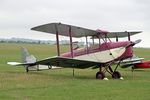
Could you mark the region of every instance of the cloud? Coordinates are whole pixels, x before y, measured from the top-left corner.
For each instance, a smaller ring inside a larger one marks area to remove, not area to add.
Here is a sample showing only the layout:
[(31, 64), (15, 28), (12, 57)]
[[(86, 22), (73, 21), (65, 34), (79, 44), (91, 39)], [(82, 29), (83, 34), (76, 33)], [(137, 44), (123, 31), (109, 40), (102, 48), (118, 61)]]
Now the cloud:
[[(51, 0), (0, 0), (0, 27), (1, 27), (0, 31), (4, 33), (15, 33), (16, 34), (12, 36), (18, 35), (21, 32), (25, 34), (30, 37), (32, 36), (36, 38), (36, 34), (32, 34), (32, 31), (30, 31), (30, 28), (39, 25), (52, 22), (61, 22), (69, 24), (76, 25), (83, 27), (86, 27), (92, 29), (96, 29), (98, 28), (110, 31), (115, 31), (136, 30), (140, 30), (144, 31), (143, 34), (144, 34), (148, 37), (150, 37), (148, 33), (150, 32), (149, 26), (150, 22), (149, 17), (150, 19), (150, 12), (149, 14), (150, 5), (150, 1), (148, 0), (110, 0), (112, 1), (104, 0)], [(44, 37), (47, 38), (47, 35)], [(40, 37), (38, 36), (37, 36), (38, 39)], [(1, 35), (5, 36), (5, 34)]]

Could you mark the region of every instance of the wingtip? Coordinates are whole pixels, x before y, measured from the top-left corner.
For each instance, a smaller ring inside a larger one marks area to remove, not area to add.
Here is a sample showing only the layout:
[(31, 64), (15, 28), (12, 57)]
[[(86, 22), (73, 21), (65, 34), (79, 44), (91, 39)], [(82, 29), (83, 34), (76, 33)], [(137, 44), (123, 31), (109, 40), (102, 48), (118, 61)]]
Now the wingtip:
[(36, 29), (42, 26), (44, 26), (50, 24), (54, 24), (61, 25), (63, 23), (59, 22), (51, 22), (53, 23), (41, 24), (43, 25), (36, 26), (30, 29), (31, 30), (37, 31), (36, 30)]

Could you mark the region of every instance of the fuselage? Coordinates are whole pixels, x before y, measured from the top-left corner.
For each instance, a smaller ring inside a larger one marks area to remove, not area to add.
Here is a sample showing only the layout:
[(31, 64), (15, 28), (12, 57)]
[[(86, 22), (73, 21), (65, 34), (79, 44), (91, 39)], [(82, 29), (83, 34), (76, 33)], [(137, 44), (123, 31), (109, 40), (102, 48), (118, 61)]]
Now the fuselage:
[[(116, 60), (116, 61), (132, 57), (133, 55), (132, 46), (130, 46), (126, 48), (126, 46), (130, 44), (132, 42), (128, 41), (124, 41), (126, 42), (105, 42), (99, 45), (97, 44), (98, 45), (93, 45), (87, 48), (88, 47), (84, 48), (80, 48), (76, 50), (73, 51), (73, 59), (83, 60), (97, 62), (105, 63), (110, 62)], [(71, 52), (67, 52), (69, 53), (65, 53), (61, 55), (61, 57), (65, 57), (70, 58), (72, 57)]]
[(150, 68), (150, 60), (146, 61), (144, 61), (140, 63), (135, 64), (134, 67), (135, 69), (139, 68), (143, 69), (141, 68)]

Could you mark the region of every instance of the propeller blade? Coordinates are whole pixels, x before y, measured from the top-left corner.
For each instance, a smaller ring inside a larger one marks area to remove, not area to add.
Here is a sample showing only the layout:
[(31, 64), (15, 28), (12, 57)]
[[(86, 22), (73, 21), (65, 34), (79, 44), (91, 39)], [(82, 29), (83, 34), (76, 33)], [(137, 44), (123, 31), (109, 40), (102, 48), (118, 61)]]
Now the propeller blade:
[(134, 46), (134, 45), (139, 43), (143, 40), (139, 39), (137, 40), (130, 43), (132, 44), (127, 45), (126, 48), (131, 47), (129, 46)]
[(138, 44), (139, 43), (143, 40), (139, 39), (135, 41), (134, 40), (134, 44)]

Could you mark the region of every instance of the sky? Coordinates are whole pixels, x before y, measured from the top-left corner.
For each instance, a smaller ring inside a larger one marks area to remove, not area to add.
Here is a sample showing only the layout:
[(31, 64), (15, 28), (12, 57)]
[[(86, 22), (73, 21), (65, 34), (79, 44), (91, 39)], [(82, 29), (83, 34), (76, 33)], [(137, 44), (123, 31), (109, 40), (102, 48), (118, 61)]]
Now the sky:
[[(137, 35), (131, 37), (131, 40), (143, 39), (141, 43), (137, 44), (138, 47), (150, 47), (150, 29), (148, 25), (150, 25), (150, 0), (95, 0), (0, 0), (0, 38), (9, 38), (13, 37), (22, 38), (36, 39), (45, 40), (53, 40), (56, 38), (52, 35), (47, 33), (38, 32), (30, 30), (33, 27), (38, 26), (44, 24), (55, 22), (59, 22), (72, 25), (78, 26), (95, 30), (99, 29), (103, 30), (112, 31), (143, 31), (143, 32)], [(65, 39), (63, 36), (61, 39)]]

